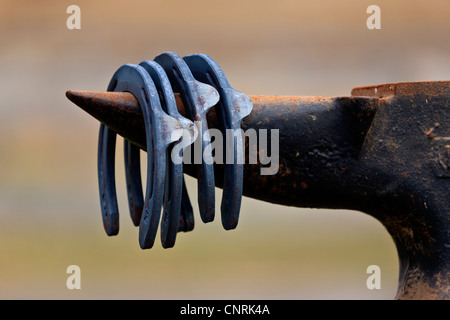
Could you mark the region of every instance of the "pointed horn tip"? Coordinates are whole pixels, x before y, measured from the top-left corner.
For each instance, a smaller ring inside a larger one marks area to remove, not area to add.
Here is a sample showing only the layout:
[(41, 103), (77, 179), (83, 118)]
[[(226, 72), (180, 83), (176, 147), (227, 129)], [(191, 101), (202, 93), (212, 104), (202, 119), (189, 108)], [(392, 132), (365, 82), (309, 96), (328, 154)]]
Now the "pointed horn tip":
[(66, 97), (79, 96), (85, 94), (93, 93), (96, 91), (89, 91), (73, 90), (68, 90), (66, 92), (65, 91)]
[(103, 92), (83, 91), (73, 90), (69, 90), (64, 93), (68, 99), (77, 106), (89, 113), (96, 109), (103, 103), (108, 102), (108, 99), (99, 99), (103, 102), (97, 101), (92, 101), (100, 96)]
[(72, 101), (74, 91), (73, 90), (69, 90), (65, 92), (66, 97), (70, 100)]
[(91, 92), (87, 91), (69, 90), (65, 92), (66, 97), (72, 102), (76, 104), (78, 104), (76, 103), (84, 98), (85, 98), (89, 97)]
[(120, 104), (124, 103), (129, 104), (134, 104), (138, 103), (136, 98), (132, 94), (128, 92), (122, 92), (100, 91), (87, 91), (71, 90), (67, 90), (66, 93), (66, 97), (73, 102), (76, 103), (76, 101), (90, 101), (92, 98), (96, 101), (102, 101), (105, 103), (110, 102)]

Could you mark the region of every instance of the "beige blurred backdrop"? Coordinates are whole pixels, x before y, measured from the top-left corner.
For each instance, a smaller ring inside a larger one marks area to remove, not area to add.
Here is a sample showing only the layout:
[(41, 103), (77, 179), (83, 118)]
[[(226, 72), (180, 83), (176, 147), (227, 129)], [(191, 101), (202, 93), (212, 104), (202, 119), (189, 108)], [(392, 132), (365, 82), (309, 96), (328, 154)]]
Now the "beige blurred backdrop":
[[(398, 260), (395, 245), (384, 227), (376, 220), (361, 212), (290, 208), (244, 198), (238, 228), (231, 231), (222, 230), (220, 218), (209, 224), (202, 223), (194, 200), (196, 226), (192, 232), (179, 234), (175, 248), (163, 250), (158, 237), (154, 249), (140, 250), (138, 243), (138, 229), (133, 227), (128, 214), (120, 138), (117, 155), (117, 189), (121, 220), (119, 236), (107, 237), (102, 226), (97, 186), (96, 157), (98, 122), (64, 98), (66, 90), (105, 90), (114, 71), (124, 63), (136, 63), (170, 50), (182, 55), (201, 52), (211, 56), (221, 65), (233, 87), (250, 95), (349, 95), (354, 86), (400, 81), (449, 80), (450, 76), (450, 2), (446, 0), (415, 1), (411, 0), (267, 1), (262, 0), (118, 1), (0, 1), (0, 299), (391, 299), (395, 297), (398, 273)], [(381, 30), (368, 30), (366, 7), (375, 3), (381, 7)], [(366, 268), (373, 263), (381, 267), (381, 290), (368, 290)], [(76, 3), (81, 9), (81, 30), (68, 30), (66, 7)], [(75, 264), (81, 267), (81, 290), (68, 290), (66, 267)], [(191, 199), (196, 200), (196, 180), (188, 179)], [(217, 190), (217, 199), (221, 198), (221, 190)]]

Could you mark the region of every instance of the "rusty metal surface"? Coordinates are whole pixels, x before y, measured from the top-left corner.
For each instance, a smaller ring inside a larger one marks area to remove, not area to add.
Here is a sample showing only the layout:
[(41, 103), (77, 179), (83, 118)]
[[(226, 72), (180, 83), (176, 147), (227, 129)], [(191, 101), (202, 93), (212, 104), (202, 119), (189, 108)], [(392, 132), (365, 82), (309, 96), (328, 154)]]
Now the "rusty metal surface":
[(372, 186), (369, 191), (373, 196), (373, 204), (365, 209), (383, 223), (396, 242), (401, 264), (399, 298), (450, 299), (450, 263), (449, 256), (450, 172), (448, 162), (448, 147), (450, 139), (450, 81), (436, 82), (402, 83), (355, 89), (353, 94), (370, 94), (378, 96), (391, 93), (390, 98), (381, 98), (380, 106), (374, 118), (360, 154), (360, 161), (373, 178), (369, 181)]
[[(242, 129), (279, 129), (280, 150), (278, 167), (275, 175), (260, 176), (261, 163), (244, 165), (244, 185), (243, 194), (256, 199), (289, 206), (324, 208), (342, 208), (360, 210), (377, 218), (387, 229), (397, 246), (401, 266), (397, 299), (450, 299), (450, 278), (449, 253), (450, 175), (449, 162), (450, 144), (449, 81), (395, 83), (353, 88), (352, 96), (342, 97), (249, 96), (253, 104), (253, 112), (242, 121)], [(67, 94), (70, 99), (91, 114), (143, 149), (146, 140), (141, 135), (131, 132), (129, 122), (139, 125), (142, 118), (140, 108), (130, 95), (112, 96), (108, 93), (71, 91)], [(216, 186), (222, 186), (223, 166), (215, 164)], [(216, 114), (210, 112), (208, 116), (208, 127), (218, 127)], [(196, 171), (187, 166), (185, 172), (194, 176)], [(178, 98), (177, 104), (182, 114), (183, 106)]]

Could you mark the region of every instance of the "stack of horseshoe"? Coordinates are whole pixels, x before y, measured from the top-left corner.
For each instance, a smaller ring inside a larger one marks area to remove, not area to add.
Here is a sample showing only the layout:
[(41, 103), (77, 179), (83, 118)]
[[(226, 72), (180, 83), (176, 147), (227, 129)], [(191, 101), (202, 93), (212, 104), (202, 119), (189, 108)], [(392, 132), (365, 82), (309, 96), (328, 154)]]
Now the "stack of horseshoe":
[[(183, 162), (173, 160), (172, 151), (179, 150), (179, 155), (182, 159), (184, 149), (197, 139), (201, 139), (202, 157), (212, 159), (211, 140), (208, 131), (206, 113), (214, 106), (223, 134), (227, 129), (240, 130), (241, 120), (251, 112), (253, 106), (249, 97), (231, 87), (219, 65), (209, 56), (202, 54), (189, 55), (182, 58), (173, 52), (167, 52), (158, 56), (152, 61), (143, 61), (139, 65), (125, 64), (116, 71), (109, 84), (107, 91), (129, 92), (135, 96), (141, 106), (144, 117), (147, 149), (147, 171), (145, 195), (142, 188), (140, 164), (140, 151), (138, 147), (124, 139), (124, 155), (128, 200), (131, 218), (135, 226), (139, 226), (139, 244), (142, 249), (151, 248), (154, 244), (159, 224), (161, 219), (160, 235), (163, 248), (173, 248), (178, 231), (191, 231), (194, 226), (193, 210), (187, 192), (183, 175)], [(99, 132), (98, 155), (98, 176), (103, 224), (108, 236), (119, 234), (119, 213), (116, 194), (115, 179), (115, 157), (116, 133), (101, 123)], [(241, 202), (243, 178), (243, 163), (236, 161), (224, 163), (224, 180), (221, 207), (222, 226), (227, 230), (237, 227)], [(213, 221), (215, 213), (215, 185), (213, 163), (204, 159), (199, 164), (195, 164), (197, 170), (199, 212), (204, 223)], [(243, 141), (241, 136), (233, 135), (234, 142), (231, 144), (234, 160), (244, 156)], [(181, 115), (178, 111), (174, 92), (180, 94), (187, 118)]]

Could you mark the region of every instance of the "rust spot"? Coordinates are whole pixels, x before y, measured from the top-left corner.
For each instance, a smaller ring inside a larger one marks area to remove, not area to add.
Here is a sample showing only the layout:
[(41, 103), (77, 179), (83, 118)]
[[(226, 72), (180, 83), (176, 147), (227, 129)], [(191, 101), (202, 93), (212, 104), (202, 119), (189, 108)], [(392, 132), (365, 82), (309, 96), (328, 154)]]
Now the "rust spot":
[(448, 90), (450, 83), (450, 81), (418, 81), (416, 82), (405, 82), (389, 83), (376, 85), (364, 86), (353, 88), (351, 95), (354, 96), (367, 96), (383, 98), (390, 98), (394, 96), (413, 96), (418, 93), (430, 95), (439, 95)]
[(434, 128), (430, 128), (426, 133), (425, 131), (425, 135), (429, 138), (433, 138), (434, 136)]

